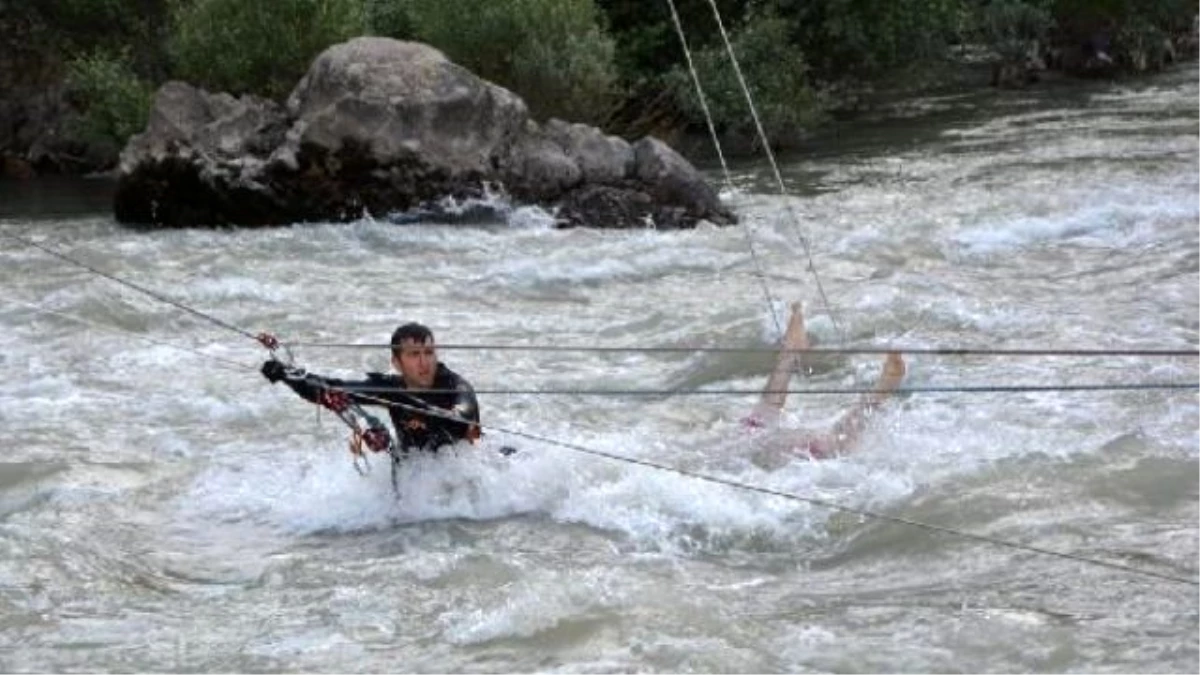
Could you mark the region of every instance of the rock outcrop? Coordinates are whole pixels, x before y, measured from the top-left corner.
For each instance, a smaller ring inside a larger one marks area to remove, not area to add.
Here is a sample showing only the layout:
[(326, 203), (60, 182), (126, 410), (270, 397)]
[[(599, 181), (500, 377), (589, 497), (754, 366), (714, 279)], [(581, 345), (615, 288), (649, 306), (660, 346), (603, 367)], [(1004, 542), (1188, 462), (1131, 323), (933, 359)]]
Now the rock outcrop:
[(554, 120), (539, 124), (530, 118), (525, 102), (509, 91), (479, 78), (426, 45), (383, 38), (358, 38), (323, 51), (283, 106), (264, 99), (209, 93), (181, 82), (168, 82), (157, 92), (146, 131), (132, 138), (121, 155), (114, 209), (119, 221), (154, 226), (270, 225), (319, 220), (345, 220), (427, 209), (446, 197), (478, 197), (491, 186), (502, 186), (514, 200), (558, 209), (560, 224), (602, 227), (691, 227), (701, 220), (730, 224), (734, 219), (693, 166), (664, 144), (649, 137), (632, 144), (591, 127)]

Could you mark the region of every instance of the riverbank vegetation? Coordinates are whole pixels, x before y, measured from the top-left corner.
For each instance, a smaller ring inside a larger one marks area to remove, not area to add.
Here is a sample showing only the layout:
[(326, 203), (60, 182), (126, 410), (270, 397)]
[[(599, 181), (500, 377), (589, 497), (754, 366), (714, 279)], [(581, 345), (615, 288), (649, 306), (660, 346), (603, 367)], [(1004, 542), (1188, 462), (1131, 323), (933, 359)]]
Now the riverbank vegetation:
[[(631, 136), (652, 133), (668, 139), (704, 127), (703, 110), (666, 0), (121, 0), (0, 0), (0, 73), (0, 89), (10, 92), (0, 106), (0, 155), (31, 163), (38, 171), (70, 171), (110, 162), (129, 136), (144, 127), (153, 90), (168, 79), (182, 79), (205, 88), (284, 100), (320, 50), (355, 35), (370, 34), (429, 42), (459, 64), (523, 96), (538, 119), (556, 117), (599, 125), (608, 132)], [(1195, 53), (1196, 6), (1188, 0), (715, 0), (723, 25), (718, 25), (709, 0), (674, 0), (717, 131), (729, 137), (754, 137), (737, 74), (727, 56), (722, 27), (728, 36), (772, 144), (793, 144), (834, 113), (871, 106), (874, 92), (901, 87), (919, 91), (972, 61), (990, 73), (982, 84), (1023, 87), (1052, 72), (1082, 77), (1113, 77), (1155, 70)]]

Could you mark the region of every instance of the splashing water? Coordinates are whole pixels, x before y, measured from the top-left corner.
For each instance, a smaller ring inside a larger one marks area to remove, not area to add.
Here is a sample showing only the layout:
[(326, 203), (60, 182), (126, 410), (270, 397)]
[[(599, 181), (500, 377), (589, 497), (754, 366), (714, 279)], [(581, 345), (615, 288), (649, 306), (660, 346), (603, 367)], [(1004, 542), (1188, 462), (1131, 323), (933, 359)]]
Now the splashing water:
[[(0, 471), (1, 669), (8, 670), (686, 671), (1197, 670), (1198, 605), (1192, 589), (723, 487), (492, 430), (480, 445), (405, 464), (397, 500), (384, 458), (363, 478), (351, 469), (342, 426), (254, 372), (264, 353), (252, 342), (29, 248), (0, 249), (0, 364), (6, 379), (0, 415), (9, 461)], [(1195, 70), (1129, 87), (1086, 85), (1082, 109), (1048, 92), (930, 100), (917, 140), (893, 135), (788, 163), (784, 176), (798, 197), (775, 197), (765, 166), (740, 170), (727, 200), (753, 231), (778, 308), (803, 299), (815, 343), (833, 346), (838, 336), (812, 287), (796, 228), (809, 239), (827, 291), (854, 344), (979, 348), (1196, 348), (1200, 323)], [(627, 347), (690, 346), (772, 347), (778, 338), (740, 229), (707, 227), (679, 233), (551, 229), (551, 214), (492, 200), (447, 206), (457, 224), (397, 224), (397, 216), (266, 230), (129, 232), (100, 215), (9, 219), (2, 225), (242, 327), (304, 342), (383, 342), (399, 321), (422, 320), (446, 343)], [(762, 467), (736, 422), (755, 404), (753, 394), (689, 396), (480, 395), (485, 424), (790, 493), (1195, 579), (1199, 418), (1195, 392), (922, 393), (900, 397), (877, 414), (857, 450), (837, 459)], [(757, 389), (773, 365), (770, 353), (513, 352), (445, 349), (440, 357), (481, 389)], [(1196, 359), (938, 357), (909, 357), (909, 385), (1196, 381)], [(303, 366), (338, 377), (388, 368), (385, 350), (307, 348), (296, 354)], [(877, 377), (877, 357), (817, 358), (793, 387), (848, 387)], [(781, 423), (788, 433), (827, 430), (851, 398), (792, 395)], [(248, 364), (244, 372), (216, 366), (204, 356)], [(512, 459), (495, 452), (504, 443), (520, 447)]]

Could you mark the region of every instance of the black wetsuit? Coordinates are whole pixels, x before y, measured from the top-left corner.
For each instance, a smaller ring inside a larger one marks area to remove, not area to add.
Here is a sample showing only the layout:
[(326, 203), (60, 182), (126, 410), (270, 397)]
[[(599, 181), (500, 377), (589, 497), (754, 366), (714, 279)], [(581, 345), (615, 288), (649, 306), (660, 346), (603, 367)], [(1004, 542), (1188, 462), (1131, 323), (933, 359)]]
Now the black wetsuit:
[[(319, 404), (321, 392), (327, 389), (344, 391), (352, 401), (361, 405), (387, 406), (397, 437), (399, 448), (406, 452), (412, 448), (434, 452), (440, 447), (465, 438), (473, 440), (479, 437), (479, 407), (474, 391), (468, 382), (439, 362), (432, 387), (428, 390), (409, 390), (402, 377), (392, 374), (368, 373), (365, 381), (346, 381), (289, 369), (283, 381), (304, 399)], [(420, 409), (436, 408), (438, 414), (423, 414)], [(464, 421), (449, 419), (444, 415), (456, 417)]]

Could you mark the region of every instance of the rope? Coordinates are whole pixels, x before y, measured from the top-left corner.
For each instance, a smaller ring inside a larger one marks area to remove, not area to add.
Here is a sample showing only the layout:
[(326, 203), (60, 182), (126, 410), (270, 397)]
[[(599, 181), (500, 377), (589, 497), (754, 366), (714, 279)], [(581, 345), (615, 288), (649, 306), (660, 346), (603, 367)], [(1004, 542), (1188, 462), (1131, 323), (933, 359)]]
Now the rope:
[(790, 197), (761, 122), (759, 115), (722, 20), (720, 12), (714, 0), (708, 0), (735, 74), (746, 101), (766, 156), (771, 168), (781, 196), (785, 198), (785, 207), (791, 217), (794, 230), (808, 260), (808, 270), (812, 275), (820, 297), (843, 343), (847, 342), (846, 334), (836, 312), (828, 298), (815, 265), (808, 239), (804, 236), (789, 197)]
[[(649, 346), (645, 347), (605, 346), (532, 345), (481, 343), (474, 344), (458, 343), (437, 343), (437, 350), (562, 352), (607, 353), (760, 353), (795, 353), (841, 355), (880, 355), (894, 352), (909, 355), (976, 356), (1042, 356), (1075, 357), (1124, 356), (1155, 357), (1199, 357), (1200, 349), (1068, 349), (1052, 348), (1032, 349), (940, 348), (904, 347), (900, 346), (835, 348), (813, 347), (794, 350), (764, 347)], [(305, 342), (290, 342), (296, 348), (327, 349), (390, 349), (392, 345), (385, 343), (351, 343)]]
[[(664, 389), (660, 390), (644, 389), (473, 389), (474, 393), (492, 395), (551, 395), (574, 396), (700, 396), (782, 394), (839, 395), (880, 393), (879, 389), (864, 387), (841, 388), (765, 389), (726, 389), (698, 390)], [(1128, 383), (1104, 383), (1053, 385), (989, 385), (967, 386), (927, 386), (905, 387), (889, 390), (888, 394), (899, 395), (921, 393), (1008, 393), (1031, 392), (1118, 391), (1173, 390), (1200, 390), (1200, 383), (1172, 382)], [(451, 394), (459, 391), (453, 389), (406, 389), (411, 394)], [(359, 392), (384, 392), (393, 391), (395, 387), (356, 387)]]
[(0, 230), (0, 235), (7, 237), (26, 246), (34, 248), (105, 278), (186, 312), (220, 327), (257, 341), (256, 335), (246, 330), (183, 304), (167, 296), (129, 281), (122, 279), (58, 251), (10, 232)]
[(138, 334), (126, 329), (111, 326), (55, 310), (48, 309), (34, 304), (9, 298), (0, 298), (1, 301), (14, 305), (20, 305), (43, 314), (56, 316), (86, 325), (92, 328), (113, 334), (127, 336), (149, 343), (191, 353), (212, 360), (222, 367), (239, 372), (258, 369), (253, 366), (203, 352), (197, 349), (164, 341), (158, 340)]
[[(697, 480), (745, 491), (796, 501), (831, 510), (960, 537), (994, 545), (1103, 567), (1127, 573), (1199, 587), (1200, 583), (1194, 580), (1106, 561), (1002, 539), (860, 508), (851, 507), (820, 499), (798, 495), (704, 474), (645, 460), (607, 452), (530, 433), (496, 426), (478, 424), (480, 428), (519, 437), (610, 460), (672, 473)], [(160, 294), (104, 272), (63, 254), (13, 234), (0, 231), (0, 233), (25, 245), (35, 248), (211, 322), (260, 343), (260, 337)], [(389, 407), (393, 407), (460, 422), (466, 421), (459, 416), (425, 406), (414, 406), (382, 399), (359, 393), (354, 395), (360, 399)], [(331, 386), (329, 390), (351, 393)], [(220, 358), (197, 352), (216, 361)]]
[[(1191, 586), (1200, 586), (1200, 581), (1065, 552), (1007, 540), (866, 509), (847, 506), (826, 500), (794, 494), (679, 468), (651, 461), (608, 452), (527, 432), (514, 430), (492, 425), (477, 424), (480, 428), (544, 443), (577, 452), (610, 460), (672, 473), (689, 478), (748, 492), (777, 497), (852, 515), (898, 524), (1017, 550), (1060, 558), (1128, 573)], [(395, 407), (464, 423), (462, 418), (451, 413), (417, 407), (359, 394), (359, 398), (390, 407)]]
[[(679, 38), (693, 83), (719, 160), (722, 168), (725, 185), (732, 192), (734, 187), (728, 166), (726, 161), (701, 82), (698, 76), (674, 0), (667, 0), (676, 32)], [(769, 311), (777, 332), (782, 336), (784, 332), (775, 305), (762, 265), (755, 248), (753, 237), (748, 224), (744, 224), (743, 229), (748, 247)]]

